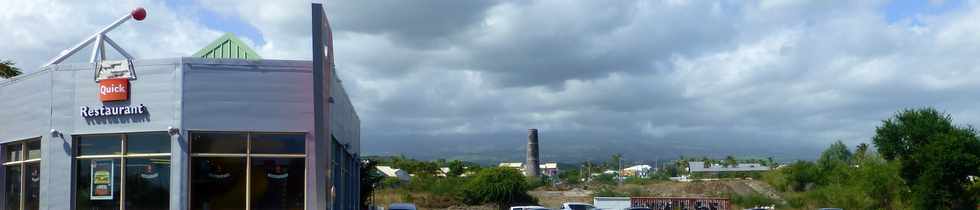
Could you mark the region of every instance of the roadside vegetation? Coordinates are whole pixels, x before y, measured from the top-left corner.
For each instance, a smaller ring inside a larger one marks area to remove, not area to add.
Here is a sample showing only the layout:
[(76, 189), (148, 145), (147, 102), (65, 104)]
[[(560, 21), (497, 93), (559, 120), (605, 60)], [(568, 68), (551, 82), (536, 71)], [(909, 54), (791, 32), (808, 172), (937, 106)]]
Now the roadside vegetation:
[[(412, 175), (410, 181), (404, 181), (389, 177), (378, 179), (369, 185), (374, 187), (373, 199), (365, 196), (366, 202), (371, 202), (375, 205), (385, 205), (397, 202), (411, 202), (425, 208), (446, 208), (464, 206), (496, 206), (503, 207), (514, 205), (534, 204), (538, 202), (526, 192), (541, 184), (540, 180), (527, 179), (516, 169), (491, 167), (487, 168), (480, 167), (478, 164), (456, 160), (452, 161), (439, 160), (435, 161), (421, 161), (399, 157), (387, 157), (385, 158), (369, 158), (373, 165), (382, 165), (405, 170)], [(440, 167), (447, 167), (451, 170), (447, 173), (442, 173)], [(379, 174), (378, 170), (373, 169), (371, 173)]]
[(974, 127), (954, 125), (949, 115), (930, 108), (903, 110), (892, 118), (883, 121), (882, 125), (877, 127), (873, 142), (877, 152), (865, 144), (857, 145), (853, 153), (844, 143), (838, 141), (825, 150), (816, 162), (799, 161), (766, 174), (764, 179), (778, 190), (785, 193), (785, 206), (798, 209), (809, 209), (821, 207), (837, 207), (852, 209), (976, 209), (980, 189), (977, 182), (972, 181), (967, 177), (980, 175), (980, 142)]

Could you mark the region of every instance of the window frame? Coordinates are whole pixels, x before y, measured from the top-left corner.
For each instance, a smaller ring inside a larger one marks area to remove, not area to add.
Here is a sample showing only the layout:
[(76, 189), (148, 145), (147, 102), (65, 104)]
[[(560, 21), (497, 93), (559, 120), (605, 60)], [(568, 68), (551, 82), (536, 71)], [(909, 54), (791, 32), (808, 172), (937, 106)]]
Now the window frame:
[[(193, 162), (193, 158), (198, 157), (237, 157), (245, 159), (245, 190), (244, 194), (245, 208), (242, 210), (252, 210), (251, 205), (252, 157), (263, 158), (281, 158), (302, 159), (307, 162), (307, 145), (305, 145), (305, 140), (309, 133), (307, 132), (276, 132), (254, 131), (220, 131), (198, 130), (192, 130), (187, 132), (188, 148), (187, 152), (189, 162)], [(193, 136), (200, 133), (213, 134), (244, 134), (245, 138), (245, 153), (209, 153), (205, 152), (199, 153), (194, 152), (193, 143)], [(304, 144), (303, 154), (289, 153), (282, 153), (274, 154), (268, 153), (252, 154), (252, 138), (253, 134), (268, 135), (300, 135), (304, 137)], [(192, 182), (194, 171), (194, 167), (188, 167), (188, 178), (186, 183), (188, 191), (187, 197), (188, 199), (188, 205), (193, 205), (194, 196), (190, 193), (194, 192)], [(304, 165), (304, 191), (304, 200), (308, 198), (306, 192), (308, 185), (306, 174), (310, 169)], [(303, 203), (303, 209), (307, 208), (305, 200)]]
[[(119, 210), (126, 210), (126, 158), (133, 158), (162, 157), (170, 157), (173, 153), (173, 147), (169, 147), (170, 153), (148, 153), (128, 154), (127, 147), (129, 140), (129, 134), (136, 134), (159, 133), (166, 134), (169, 138), (171, 135), (166, 131), (145, 131), (143, 132), (109, 133), (85, 134), (73, 135), (72, 138), (72, 175), (73, 183), (71, 188), (72, 196), (71, 206), (76, 209), (77, 199), (77, 186), (76, 186), (78, 174), (76, 165), (78, 160), (89, 159), (87, 160), (102, 159), (118, 159), (120, 168), (117, 174), (119, 174)], [(84, 140), (85, 136), (118, 136), (120, 143), (119, 154), (97, 155), (80, 155), (81, 151), (80, 140)]]
[[(19, 190), (18, 208), (16, 209), (24, 210), (26, 206), (26, 191), (27, 187), (26, 183), (28, 174), (26, 170), (28, 163), (33, 163), (37, 162), (40, 168), (40, 163), (43, 158), (43, 155), (38, 155), (41, 157), (34, 159), (27, 159), (29, 151), (28, 144), (35, 141), (39, 143), (39, 151), (41, 151), (43, 146), (41, 142), (42, 138), (40, 137), (36, 137), (8, 142), (1, 145), (3, 148), (4, 159), (2, 165), (5, 171), (7, 166), (18, 166), (20, 170), (20, 175), (18, 180), (20, 185)], [(11, 145), (20, 145), (20, 150), (17, 161), (7, 161), (7, 146)], [(11, 204), (8, 203), (4, 203), (5, 207)], [(38, 176), (41, 176), (40, 169)], [(6, 171), (3, 175), (7, 175)]]

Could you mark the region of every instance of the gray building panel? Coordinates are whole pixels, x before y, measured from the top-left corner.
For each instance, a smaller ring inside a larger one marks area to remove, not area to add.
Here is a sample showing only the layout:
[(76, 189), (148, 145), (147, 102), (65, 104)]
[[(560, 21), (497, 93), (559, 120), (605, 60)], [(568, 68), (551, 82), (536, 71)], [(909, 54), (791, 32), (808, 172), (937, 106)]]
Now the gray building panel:
[(330, 120), (331, 134), (338, 139), (341, 144), (348, 144), (350, 148), (348, 152), (353, 153), (359, 153), (360, 149), (360, 142), (352, 139), (359, 139), (359, 132), (360, 120), (342, 84), (342, 82), (333, 70), (334, 74), (330, 89), (333, 100), (330, 107)]
[(0, 128), (0, 142), (5, 143), (11, 141), (20, 140), (37, 137), (42, 133), (46, 133), (49, 127), (51, 107), (51, 71), (41, 71), (12, 80), (6, 82), (0, 85), (0, 105), (0, 121), (6, 122)]
[(216, 60), (185, 58), (183, 66), (184, 70), (183, 87), (183, 128), (187, 130), (248, 131), (311, 132), (313, 111), (312, 104), (312, 81), (309, 61), (272, 61)]

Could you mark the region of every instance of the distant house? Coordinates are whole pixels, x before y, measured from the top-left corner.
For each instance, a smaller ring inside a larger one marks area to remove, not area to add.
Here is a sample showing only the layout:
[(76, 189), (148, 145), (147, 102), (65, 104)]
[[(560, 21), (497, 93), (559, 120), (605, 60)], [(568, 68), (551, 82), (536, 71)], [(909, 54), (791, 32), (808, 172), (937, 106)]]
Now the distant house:
[(702, 162), (689, 162), (688, 172), (693, 173), (711, 173), (734, 172), (754, 172), (767, 171), (771, 168), (755, 163), (741, 163), (734, 166), (724, 167), (719, 164), (712, 164), (707, 166)]
[(376, 166), (376, 169), (380, 172), (387, 177), (396, 178), (403, 181), (409, 181), (411, 180), (411, 176), (405, 171), (400, 169), (396, 169), (388, 166)]
[(607, 170), (602, 173), (604, 174), (617, 175), (618, 173), (617, 171), (613, 170)]
[(541, 174), (547, 176), (557, 176), (560, 171), (557, 163), (551, 162), (553, 163), (550, 163), (540, 164), (539, 167), (541, 171)]
[(625, 176), (648, 177), (650, 172), (652, 168), (650, 165), (636, 165), (623, 169), (622, 174)]
[(449, 173), (451, 171), (449, 167), (441, 167), (438, 172), (437, 176), (444, 177), (446, 177)]
[[(549, 163), (539, 164), (539, 169), (542, 175), (549, 176), (556, 176), (560, 171), (557, 163), (553, 162)], [(517, 169), (526, 176), (526, 168), (524, 167), (524, 163), (518, 162), (505, 162), (498, 164), (498, 167), (511, 168)]]

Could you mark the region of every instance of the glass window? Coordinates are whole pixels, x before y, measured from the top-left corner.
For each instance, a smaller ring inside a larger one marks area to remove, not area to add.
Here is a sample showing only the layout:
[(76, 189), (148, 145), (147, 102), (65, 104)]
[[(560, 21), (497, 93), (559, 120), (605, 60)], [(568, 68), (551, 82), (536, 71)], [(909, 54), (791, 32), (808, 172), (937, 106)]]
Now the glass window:
[(149, 133), (139, 133), (127, 134), (126, 146), (127, 146), (126, 154), (139, 154), (162, 153), (170, 153), (171, 139), (168, 133), (162, 132), (153, 132)]
[(40, 159), (41, 157), (41, 145), (40, 141), (29, 141), (26, 143), (27, 147), (27, 158), (28, 160), (33, 159)]
[(169, 209), (170, 182), (170, 161), (169, 157), (153, 157), (149, 158), (126, 158), (126, 192), (126, 209), (151, 210), (164, 210)]
[(26, 173), (25, 188), (25, 210), (38, 210), (39, 208), (40, 177), (40, 162), (28, 162), (30, 163), (25, 163)]
[(121, 145), (122, 135), (93, 135), (91, 136), (79, 136), (77, 142), (78, 154), (79, 156), (90, 155), (118, 155), (122, 153), (121, 149)]
[(305, 162), (303, 158), (252, 158), (251, 163), (250, 197), (252, 210), (302, 210), (304, 205), (304, 196), (305, 178), (304, 174)]
[(248, 206), (250, 210), (303, 210), (305, 201), (305, 158), (301, 155), (305, 153), (305, 134), (236, 133), (197, 133), (191, 132), (192, 163), (191, 174), (191, 209), (228, 210), (241, 210)]
[(5, 188), (4, 186), (5, 197), (4, 198), (7, 204), (6, 210), (18, 210), (20, 201), (21, 189), (21, 180), (20, 182), (21, 174), (21, 165), (10, 165), (4, 167), (6, 172), (5, 181)]
[[(40, 177), (40, 158), (39, 154), (40, 150), (40, 142), (37, 138), (33, 140), (21, 141), (8, 143), (3, 145), (5, 162), (3, 168), (6, 173), (4, 180), (3, 194), (6, 205), (4, 209), (15, 210), (23, 209), (28, 210), (34, 210), (38, 209), (38, 201)], [(36, 156), (25, 160), (25, 155), (32, 155), (23, 153), (26, 147), (30, 153), (37, 154)]]
[(251, 153), (256, 154), (305, 154), (305, 135), (299, 134), (253, 134), (251, 137)]
[[(169, 209), (170, 154), (170, 136), (164, 132), (153, 132), (115, 135), (76, 136), (76, 168), (75, 205), (77, 210), (113, 210), (122, 208), (126, 210), (160, 210)], [(129, 157), (132, 154), (142, 154), (139, 156)], [(123, 150), (122, 145), (126, 145), (126, 151)], [(126, 169), (124, 174), (121, 169)], [(123, 191), (126, 195), (122, 196)]]
[(9, 162), (18, 161), (22, 160), (21, 151), (22, 153), (22, 144), (20, 143), (9, 143), (4, 146), (5, 154), (5, 162)]
[(112, 210), (119, 209), (119, 190), (120, 176), (118, 176), (120, 167), (119, 165), (120, 161), (116, 158), (111, 158), (107, 159), (77, 159), (76, 202), (76, 209), (81, 210)]
[(191, 209), (226, 210), (241, 210), (245, 208), (246, 168), (246, 162), (245, 158), (239, 157), (192, 157)]
[(228, 133), (193, 133), (191, 136), (191, 147), (193, 153), (233, 153), (244, 154), (246, 151), (246, 134)]

